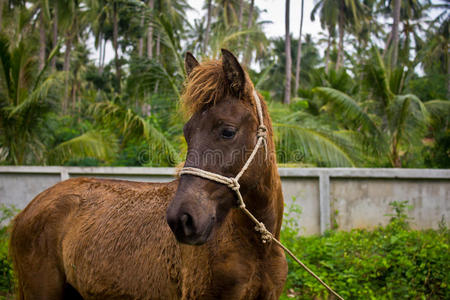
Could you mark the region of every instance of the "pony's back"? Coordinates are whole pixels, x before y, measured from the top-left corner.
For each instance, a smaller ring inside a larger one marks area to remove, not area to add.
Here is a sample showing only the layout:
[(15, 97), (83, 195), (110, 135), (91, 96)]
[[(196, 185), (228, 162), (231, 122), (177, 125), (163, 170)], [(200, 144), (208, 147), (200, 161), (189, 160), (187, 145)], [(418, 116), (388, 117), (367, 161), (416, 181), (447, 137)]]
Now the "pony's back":
[(175, 191), (177, 185), (176, 181), (166, 184), (145, 183), (111, 180), (79, 178), (61, 182), (38, 195), (13, 221), (10, 250), (18, 280), (18, 293), (22, 299), (61, 299), (73, 296), (88, 298), (152, 299), (157, 298), (179, 298), (179, 268), (177, 262), (179, 256), (177, 244), (165, 221), (166, 208)]

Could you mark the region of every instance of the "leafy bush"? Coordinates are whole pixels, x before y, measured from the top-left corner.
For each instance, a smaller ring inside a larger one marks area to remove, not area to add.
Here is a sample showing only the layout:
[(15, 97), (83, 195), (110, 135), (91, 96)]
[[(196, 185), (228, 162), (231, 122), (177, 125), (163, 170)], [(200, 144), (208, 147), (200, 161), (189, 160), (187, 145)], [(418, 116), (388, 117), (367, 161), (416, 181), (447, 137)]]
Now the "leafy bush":
[(8, 254), (9, 244), (9, 233), (7, 224), (8, 224), (10, 220), (18, 211), (14, 206), (7, 206), (2, 204), (0, 207), (0, 299), (6, 299), (5, 296), (9, 295), (13, 292), (14, 280), (14, 276), (12, 267), (12, 263), (10, 259)]
[[(346, 299), (450, 299), (450, 253), (449, 248), (450, 232), (445, 223), (441, 221), (439, 230), (431, 230), (419, 231), (409, 229), (406, 211), (408, 207), (407, 202), (395, 202), (391, 204), (394, 210), (389, 224), (385, 227), (379, 227), (371, 231), (362, 229), (355, 229), (349, 232), (339, 231), (328, 231), (322, 236), (299, 237), (296, 228), (285, 226), (282, 232), (282, 240), (288, 248), (298, 255), (301, 260), (338, 293)], [(325, 288), (311, 276), (298, 266), (292, 259), (288, 258), (289, 268), (288, 278), (283, 299), (295, 298), (300, 299), (326, 299), (331, 298)], [(293, 221), (288, 219), (287, 224), (292, 225)]]

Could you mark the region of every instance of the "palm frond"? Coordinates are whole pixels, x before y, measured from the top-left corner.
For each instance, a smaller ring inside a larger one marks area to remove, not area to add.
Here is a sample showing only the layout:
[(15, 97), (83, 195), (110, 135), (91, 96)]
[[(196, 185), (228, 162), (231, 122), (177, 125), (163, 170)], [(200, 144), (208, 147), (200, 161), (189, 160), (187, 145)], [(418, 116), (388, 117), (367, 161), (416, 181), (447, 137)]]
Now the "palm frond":
[(29, 94), (27, 98), (18, 105), (12, 108), (8, 117), (12, 117), (20, 115), (31, 108), (31, 107), (39, 102), (46, 102), (51, 90), (61, 86), (63, 81), (63, 71), (58, 73), (54, 73), (52, 74), (44, 80)]
[(117, 141), (109, 135), (107, 137), (105, 132), (92, 130), (58, 145), (50, 151), (47, 156), (47, 162), (51, 164), (63, 164), (71, 159), (94, 158), (104, 161), (110, 161), (115, 155), (117, 147)]
[(393, 138), (407, 146), (418, 143), (424, 135), (430, 120), (428, 111), (422, 101), (412, 94), (408, 94), (406, 95), (398, 95), (387, 109), (391, 132), (393, 133)]
[(440, 119), (449, 118), (450, 116), (450, 101), (446, 100), (432, 100), (424, 103), (425, 106), (427, 110), (430, 114), (432, 119)]
[(320, 166), (339, 167), (353, 167), (357, 165), (355, 153), (352, 153), (345, 140), (336, 135), (329, 133), (324, 133), (320, 131), (291, 124), (287, 124), (273, 123), (276, 134), (277, 156), (281, 162), (290, 162), (295, 161), (314, 163)]
[(376, 137), (380, 135), (379, 130), (376, 125), (366, 112), (365, 113), (362, 109), (354, 99), (348, 95), (340, 91), (331, 88), (323, 87), (317, 87), (312, 90), (317, 93), (338, 108), (338, 113), (344, 118), (355, 122), (356, 128), (361, 127), (367, 132)]
[(177, 62), (178, 70), (179, 74), (180, 74), (184, 77), (186, 76), (184, 68), (184, 61), (180, 54), (180, 47), (177, 36), (175, 34), (173, 26), (170, 22), (165, 16), (161, 14), (158, 18), (158, 22), (160, 29), (161, 34), (162, 32), (162, 41), (171, 51), (173, 55)]
[(123, 137), (124, 142), (134, 139), (139, 140), (144, 139), (151, 145), (159, 149), (159, 152), (165, 154), (167, 157), (169, 162), (176, 164), (181, 161), (181, 160), (177, 151), (167, 137), (147, 120), (137, 114), (130, 109), (112, 102), (102, 102), (92, 105), (90, 109), (93, 116), (107, 127), (117, 130)]

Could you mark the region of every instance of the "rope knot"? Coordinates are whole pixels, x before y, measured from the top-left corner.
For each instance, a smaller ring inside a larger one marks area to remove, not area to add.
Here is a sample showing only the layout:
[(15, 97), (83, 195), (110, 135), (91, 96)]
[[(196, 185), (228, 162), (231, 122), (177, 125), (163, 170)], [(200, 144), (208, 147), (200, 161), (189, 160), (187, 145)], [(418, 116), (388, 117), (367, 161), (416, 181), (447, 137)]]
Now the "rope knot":
[(230, 182), (227, 186), (233, 190), (235, 191), (239, 191), (240, 188), (240, 184), (238, 182), (235, 178), (230, 178)]
[(262, 138), (266, 139), (267, 135), (267, 129), (265, 125), (264, 124), (260, 124), (257, 131), (257, 138)]
[(272, 235), (266, 228), (264, 224), (260, 222), (255, 226), (255, 230), (261, 234), (261, 237), (262, 243), (266, 243), (271, 241), (272, 239)]
[(267, 159), (267, 128), (264, 124), (260, 124), (257, 131), (257, 137), (258, 139), (262, 138), (264, 148), (265, 152), (265, 159)]

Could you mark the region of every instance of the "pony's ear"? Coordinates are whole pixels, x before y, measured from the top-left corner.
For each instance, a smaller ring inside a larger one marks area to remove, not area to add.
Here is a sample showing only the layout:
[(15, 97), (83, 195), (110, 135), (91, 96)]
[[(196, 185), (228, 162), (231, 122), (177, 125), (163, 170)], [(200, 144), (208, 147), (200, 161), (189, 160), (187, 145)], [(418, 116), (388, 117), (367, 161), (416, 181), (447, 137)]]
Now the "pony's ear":
[(199, 63), (195, 58), (191, 52), (187, 52), (185, 58), (185, 69), (188, 77), (192, 71), (195, 67), (199, 65)]
[(244, 90), (245, 82), (245, 75), (244, 71), (238, 61), (236, 57), (229, 51), (225, 49), (221, 49), (222, 55), (222, 63), (225, 76), (229, 83), (232, 91), (238, 96)]

